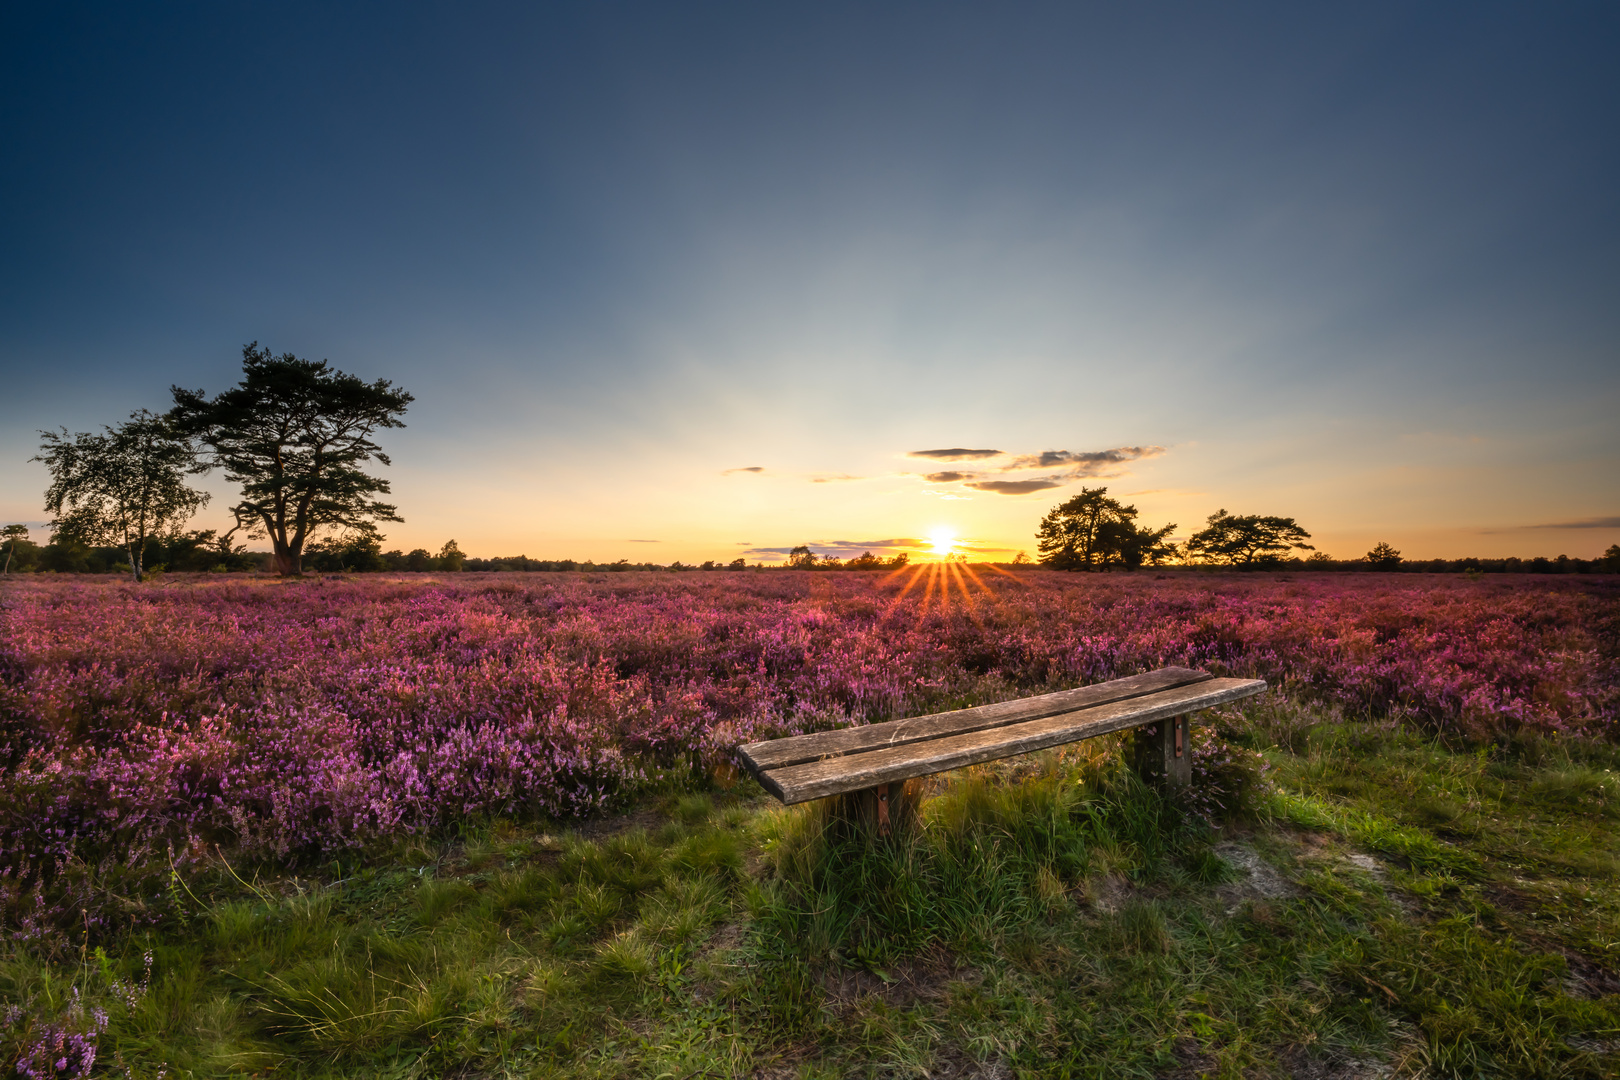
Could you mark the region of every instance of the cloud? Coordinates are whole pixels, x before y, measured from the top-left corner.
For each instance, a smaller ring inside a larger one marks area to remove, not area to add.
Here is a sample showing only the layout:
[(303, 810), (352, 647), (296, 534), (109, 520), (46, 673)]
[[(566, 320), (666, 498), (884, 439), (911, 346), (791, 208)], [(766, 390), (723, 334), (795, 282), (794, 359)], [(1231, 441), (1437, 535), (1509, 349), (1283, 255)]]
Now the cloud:
[(926, 458), (941, 461), (958, 461), (977, 460), (999, 456), (1003, 451), (992, 449), (972, 449), (960, 448), (952, 448), (912, 451), (906, 456)]
[(851, 481), (858, 481), (868, 478), (844, 474), (827, 474), (811, 478), (813, 483), (827, 483)]
[(1527, 530), (1571, 530), (1594, 529), (1620, 529), (1620, 516), (1605, 516), (1565, 522), (1547, 523), (1502, 528), (1480, 529), (1480, 534), (1491, 535)]
[(1016, 481), (985, 481), (969, 483), (964, 485), (971, 489), (1006, 495), (1023, 495), (1060, 487), (1069, 482), (1067, 478), (1061, 477), (1049, 477), (1051, 478)]
[(943, 471), (924, 475), (924, 480), (935, 483), (945, 483), (975, 479), (980, 474), (956, 471)]
[(721, 475), (732, 475), (738, 473), (751, 473), (756, 474), (764, 472), (764, 467), (754, 466), (749, 467), (742, 467), (724, 470)]
[(1525, 527), (1535, 529), (1553, 529), (1557, 530), (1572, 529), (1601, 529), (1620, 528), (1620, 516), (1590, 518), (1571, 522), (1540, 524)]
[(1002, 469), (1008, 471), (1031, 468), (1049, 468), (1066, 465), (1074, 466), (1066, 475), (1072, 478), (1094, 477), (1111, 467), (1164, 454), (1164, 448), (1159, 446), (1126, 446), (1091, 452), (1075, 452), (1060, 450), (1049, 450), (1039, 454), (1018, 456)]
[(650, 544), (660, 543), (661, 541), (654, 539), (631, 539), (627, 542)]

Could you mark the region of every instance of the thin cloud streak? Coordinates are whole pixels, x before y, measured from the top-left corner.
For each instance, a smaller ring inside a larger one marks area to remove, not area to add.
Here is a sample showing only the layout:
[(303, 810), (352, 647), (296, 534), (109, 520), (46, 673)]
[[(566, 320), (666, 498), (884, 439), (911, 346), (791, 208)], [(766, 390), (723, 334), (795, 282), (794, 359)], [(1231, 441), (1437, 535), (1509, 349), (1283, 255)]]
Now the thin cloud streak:
[(1571, 522), (1540, 524), (1526, 527), (1534, 529), (1599, 529), (1620, 528), (1620, 516), (1609, 516), (1592, 518)]
[(1067, 475), (1076, 477), (1097, 475), (1103, 468), (1159, 456), (1165, 452), (1165, 448), (1160, 446), (1127, 446), (1092, 452), (1075, 452), (1060, 450), (1049, 450), (1036, 455), (1020, 456), (1004, 467), (1002, 471), (1012, 471), (1029, 468), (1050, 468), (1071, 463), (1077, 467)]
[(1005, 495), (1025, 495), (1061, 487), (1070, 481), (1066, 478), (1050, 478), (1016, 481), (985, 481), (969, 483), (964, 486), (975, 490)]
[(1498, 535), (1507, 533), (1536, 530), (1571, 530), (1620, 529), (1620, 516), (1605, 516), (1566, 522), (1544, 523), (1511, 527), (1479, 530), (1481, 535)]
[(944, 449), (921, 450), (909, 452), (907, 456), (925, 458), (941, 461), (956, 461), (979, 460), (1002, 455), (1003, 451), (991, 449), (948, 448)]

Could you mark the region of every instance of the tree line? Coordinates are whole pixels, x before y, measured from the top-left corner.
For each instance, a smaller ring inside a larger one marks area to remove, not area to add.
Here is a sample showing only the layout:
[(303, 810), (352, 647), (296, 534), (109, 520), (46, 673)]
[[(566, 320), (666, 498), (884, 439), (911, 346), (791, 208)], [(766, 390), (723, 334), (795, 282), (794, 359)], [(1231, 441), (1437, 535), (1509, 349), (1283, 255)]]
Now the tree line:
[[(886, 560), (869, 554), (846, 560), (814, 556), (774, 568), (740, 559), (705, 561), (697, 564), (559, 559), (537, 559), (521, 555), (483, 558), (463, 555), (452, 539), (437, 554), (422, 548), (407, 551), (316, 542), (306, 554), (305, 569), (329, 574), (431, 572), (574, 572), (597, 573), (799, 569), (820, 571), (885, 569), (909, 565), (905, 552)], [(1290, 558), (1255, 564), (1254, 568), (1300, 571), (1490, 574), (1579, 574), (1620, 572), (1620, 547), (1617, 543), (1599, 558), (1473, 558), (1418, 560), (1363, 557), (1341, 560), (1316, 552), (1306, 559)], [(122, 548), (88, 547), (79, 542), (54, 540), (44, 546), (28, 540), (26, 527), (13, 524), (0, 531), (0, 573), (131, 573)], [(146, 577), (165, 572), (275, 572), (273, 556), (265, 552), (249, 552), (240, 547), (221, 552), (214, 529), (154, 540), (148, 549)], [(1028, 559), (993, 563), (1008, 569), (1035, 566)]]
[[(1233, 515), (1223, 508), (1206, 518), (1206, 526), (1179, 544), (1170, 540), (1178, 525), (1172, 523), (1156, 529), (1137, 524), (1138, 509), (1108, 496), (1106, 487), (1086, 488), (1044, 515), (1036, 535), (1041, 565), (1064, 571), (1137, 570), (1143, 565), (1222, 566), (1248, 569), (1367, 570), (1382, 571), (1482, 573), (1620, 573), (1620, 544), (1612, 545), (1598, 559), (1533, 558), (1406, 560), (1395, 547), (1382, 541), (1359, 559), (1341, 560), (1314, 549), (1310, 534), (1294, 518), (1269, 515)], [(1311, 551), (1312, 555), (1300, 559), (1296, 551)]]

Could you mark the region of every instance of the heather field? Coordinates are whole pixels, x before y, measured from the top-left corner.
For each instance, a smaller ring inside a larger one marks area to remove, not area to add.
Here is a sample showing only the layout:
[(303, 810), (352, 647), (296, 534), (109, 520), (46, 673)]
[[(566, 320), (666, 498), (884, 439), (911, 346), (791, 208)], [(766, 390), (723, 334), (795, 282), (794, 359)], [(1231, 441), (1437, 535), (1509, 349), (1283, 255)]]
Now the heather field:
[[(1199, 573), (1069, 575), (944, 564), (896, 572), (462, 575), (280, 581), (199, 577), (151, 585), (33, 578), (0, 585), (0, 899), (7, 938), (5, 1052), (24, 1076), (110, 1074), (795, 1076), (876, 1075), (1614, 1075), (1620, 1032), (1614, 724), (1620, 707), (1620, 583), (1616, 579)], [(1116, 739), (942, 781), (920, 834), (895, 847), (854, 848), (821, 832), (815, 810), (776, 811), (732, 765), (740, 742), (1063, 689), (1171, 664), (1269, 680), (1273, 694), (1211, 718), (1198, 743), (1199, 795), (1169, 803), (1120, 770)]]

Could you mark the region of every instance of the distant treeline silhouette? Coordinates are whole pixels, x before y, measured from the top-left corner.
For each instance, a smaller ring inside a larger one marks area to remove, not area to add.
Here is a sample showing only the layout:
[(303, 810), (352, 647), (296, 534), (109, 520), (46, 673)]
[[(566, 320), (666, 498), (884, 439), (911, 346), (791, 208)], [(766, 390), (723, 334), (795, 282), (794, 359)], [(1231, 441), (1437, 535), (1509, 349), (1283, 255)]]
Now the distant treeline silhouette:
[[(562, 559), (536, 559), (521, 555), (484, 558), (466, 556), (452, 539), (435, 554), (425, 549), (383, 551), (376, 537), (365, 537), (349, 543), (333, 541), (312, 545), (305, 559), (306, 571), (328, 573), (586, 572), (590, 573), (742, 571), (860, 571), (893, 570), (909, 565), (905, 552), (886, 559), (868, 554), (844, 560), (828, 557), (798, 558), (782, 564), (748, 563), (745, 559), (711, 560), (696, 564)], [(1591, 574), (1620, 572), (1620, 543), (1593, 560), (1565, 556), (1408, 560), (1384, 544), (1360, 559), (1336, 559), (1318, 552), (1305, 559), (1287, 558), (1248, 565), (1173, 564), (1156, 567), (1156, 572), (1205, 572), (1232, 569), (1281, 572), (1374, 572), (1449, 574)], [(11, 526), (0, 537), (0, 564), (6, 573), (129, 574), (123, 548), (89, 545), (62, 537), (42, 546), (29, 540), (22, 526)], [(221, 543), (214, 529), (152, 539), (147, 572), (276, 572), (272, 554)], [(1039, 570), (1039, 565), (1022, 558), (1008, 561), (974, 560), (1012, 570)]]

